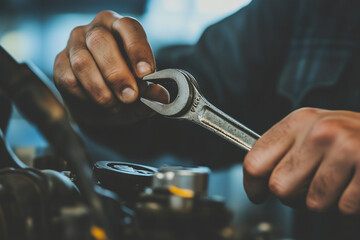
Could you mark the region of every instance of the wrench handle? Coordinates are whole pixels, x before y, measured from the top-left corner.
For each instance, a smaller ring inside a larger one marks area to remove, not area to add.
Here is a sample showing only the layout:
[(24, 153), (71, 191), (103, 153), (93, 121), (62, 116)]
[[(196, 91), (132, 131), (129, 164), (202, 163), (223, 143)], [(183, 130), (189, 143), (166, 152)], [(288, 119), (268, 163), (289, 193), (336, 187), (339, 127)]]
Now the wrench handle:
[(255, 142), (261, 137), (259, 135), (246, 127), (211, 104), (209, 102), (199, 95), (196, 101), (197, 105), (192, 107), (190, 110), (197, 114), (192, 114), (193, 118), (187, 119), (194, 122), (216, 134), (232, 143), (246, 151), (250, 151)]

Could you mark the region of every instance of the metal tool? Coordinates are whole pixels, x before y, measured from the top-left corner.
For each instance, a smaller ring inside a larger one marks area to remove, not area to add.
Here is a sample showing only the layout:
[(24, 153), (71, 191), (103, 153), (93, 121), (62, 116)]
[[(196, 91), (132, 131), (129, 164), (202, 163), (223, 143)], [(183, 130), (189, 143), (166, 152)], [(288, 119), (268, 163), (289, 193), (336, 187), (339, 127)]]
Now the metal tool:
[(155, 83), (170, 80), (175, 81), (178, 88), (178, 92), (175, 100), (168, 104), (165, 104), (143, 98), (140, 99), (143, 103), (158, 113), (164, 116), (176, 119), (186, 119), (195, 123), (215, 133), (243, 149), (249, 151), (260, 136), (220, 110), (207, 101), (201, 94), (197, 83), (194, 77), (184, 70), (170, 69), (166, 69), (148, 75), (143, 78), (144, 81), (150, 81)]
[(205, 167), (196, 167), (192, 168), (176, 166), (162, 166), (153, 176), (152, 189), (169, 189), (169, 187), (173, 186), (179, 189), (184, 189), (192, 191), (196, 195), (203, 196), (207, 196), (208, 183), (208, 179), (211, 172), (209, 168)]

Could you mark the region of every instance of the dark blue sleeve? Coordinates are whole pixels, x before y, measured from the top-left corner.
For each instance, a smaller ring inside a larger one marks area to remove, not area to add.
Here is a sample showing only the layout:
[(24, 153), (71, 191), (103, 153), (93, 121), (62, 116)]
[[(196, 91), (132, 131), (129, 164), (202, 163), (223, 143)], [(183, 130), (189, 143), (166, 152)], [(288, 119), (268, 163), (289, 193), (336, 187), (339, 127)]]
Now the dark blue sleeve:
[(228, 114), (261, 132), (265, 130), (275, 122), (268, 117), (263, 115), (267, 113), (269, 95), (276, 95), (275, 86), (282, 67), (287, 56), (293, 29), (293, 22), (297, 11), (298, 1), (264, 0), (254, 0), (249, 5), (221, 21), (207, 28), (196, 45), (192, 46), (178, 46), (165, 48), (157, 54), (158, 69), (169, 68), (181, 68), (190, 72), (198, 81), (201, 89), (207, 99)]
[[(291, 33), (291, 27), (297, 1), (293, 0), (286, 1), (276, 0), (254, 0), (251, 4), (218, 23), (206, 29), (196, 45), (192, 46), (178, 46), (165, 48), (157, 54), (158, 69), (169, 68), (178, 68), (186, 70), (195, 76), (205, 97), (216, 106), (233, 117), (261, 134), (265, 130), (275, 122), (266, 107), (269, 103), (267, 99), (272, 99), (273, 89), (272, 82), (277, 76), (286, 55)], [(219, 137), (192, 123), (164, 118), (159, 115), (152, 118), (118, 130), (104, 126), (97, 134), (95, 130), (86, 131), (95, 134), (99, 140), (99, 134), (103, 136), (102, 140), (120, 152), (133, 158), (150, 158), (156, 155), (170, 153), (193, 160), (198, 164), (217, 167), (243, 160), (244, 152)], [(119, 136), (127, 140), (119, 142)]]

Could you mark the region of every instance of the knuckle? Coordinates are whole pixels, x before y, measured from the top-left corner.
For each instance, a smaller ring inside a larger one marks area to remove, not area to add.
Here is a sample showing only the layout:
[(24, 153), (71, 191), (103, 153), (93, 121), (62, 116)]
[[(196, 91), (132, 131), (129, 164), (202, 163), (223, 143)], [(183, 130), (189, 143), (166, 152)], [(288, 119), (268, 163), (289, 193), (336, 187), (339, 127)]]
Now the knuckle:
[(78, 87), (78, 83), (76, 79), (77, 78), (68, 77), (66, 77), (62, 79), (59, 83), (63, 88), (71, 90), (72, 89), (74, 89)]
[(341, 213), (348, 215), (351, 215), (359, 213), (360, 207), (360, 198), (359, 200), (358, 196), (348, 196), (346, 197), (341, 199), (338, 206)]
[(124, 84), (127, 80), (126, 75), (123, 71), (115, 70), (109, 70), (111, 71), (106, 71), (108, 72), (104, 74), (104, 77), (108, 83), (114, 86), (115, 85), (120, 86)]
[[(343, 138), (339, 137), (339, 141), (336, 142), (336, 147), (338, 150), (338, 154), (344, 156), (349, 157), (349, 158), (345, 160), (350, 160), (354, 158), (351, 156), (359, 156), (360, 146), (360, 139), (357, 137)], [(359, 162), (360, 164), (359, 160), (355, 162)], [(353, 164), (353, 161), (349, 161), (352, 162)], [(355, 157), (354, 160), (356, 159)]]
[(76, 27), (71, 31), (70, 35), (70, 39), (76, 39), (82, 36), (83, 36), (84, 32), (84, 26), (78, 26)]
[(326, 203), (329, 196), (327, 193), (331, 183), (331, 174), (326, 175), (322, 174), (322, 175), (317, 177), (313, 179), (309, 190), (306, 199), (306, 203), (307, 207), (311, 210), (320, 212), (324, 211), (329, 207), (329, 203)]
[(54, 85), (55, 85), (57, 89), (62, 90), (63, 88), (62, 83), (61, 85), (62, 81), (61, 76), (58, 76), (54, 74)]
[(131, 53), (132, 56), (135, 56), (140, 57), (144, 59), (147, 59), (148, 62), (152, 62), (152, 52), (150, 47), (146, 39), (134, 39), (126, 44), (125, 48), (126, 52)]
[(327, 191), (330, 187), (332, 183), (332, 175), (330, 172), (328, 175), (322, 174), (319, 176), (318, 176), (313, 179), (311, 184), (311, 188), (308, 194), (308, 197), (312, 199), (323, 199), (327, 197)]
[(289, 186), (284, 182), (282, 177), (274, 174), (272, 174), (269, 180), (269, 190), (276, 196), (281, 199), (285, 199), (289, 196), (290, 190)]
[(137, 36), (142, 36), (145, 40), (146, 38), (146, 34), (140, 22), (134, 18), (130, 17), (121, 17), (123, 18), (119, 18), (113, 22), (112, 28), (117, 30), (126, 29), (128, 36), (130, 36), (135, 33), (136, 33)]
[(54, 72), (53, 70), (54, 78), (54, 83), (57, 88), (62, 90), (65, 89), (72, 89), (78, 86), (77, 81), (75, 77), (70, 77), (68, 73), (67, 75), (66, 72), (70, 69), (67, 69), (64, 65), (64, 61), (66, 61), (66, 55), (65, 51), (62, 51), (56, 56), (54, 64)]
[(81, 52), (84, 50), (79, 50), (75, 52), (74, 52), (71, 57), (70, 60), (71, 65), (73, 70), (76, 72), (82, 72), (86, 69), (90, 62), (90, 60), (86, 55)]
[[(349, 156), (357, 156), (359, 152), (360, 146), (357, 142), (353, 141), (347, 141), (343, 142), (340, 142), (336, 144), (336, 148), (338, 149), (338, 155), (346, 156), (345, 158)], [(344, 159), (345, 162), (348, 159)]]
[(321, 118), (314, 124), (309, 135), (309, 141), (313, 144), (320, 145), (332, 142), (334, 140), (338, 137), (342, 127), (341, 128), (341, 123), (335, 119), (331, 118)]
[(60, 52), (56, 55), (54, 63), (55, 65), (58, 64), (63, 61), (64, 57), (66, 54), (64, 50)]
[(132, 17), (123, 17), (119, 19), (117, 19), (114, 23), (114, 24), (119, 26), (120, 24), (124, 24), (128, 26), (130, 26), (135, 30), (143, 29), (142, 28), (142, 26), (139, 21)]
[(249, 176), (253, 178), (259, 178), (263, 177), (263, 174), (261, 170), (262, 165), (255, 153), (249, 152), (245, 158), (243, 165), (243, 169), (245, 173)]
[(144, 49), (142, 49), (143, 41), (139, 40), (134, 40), (126, 44), (126, 51), (129, 52), (139, 51), (140, 52), (144, 52)]
[(99, 45), (104, 43), (106, 41), (105, 34), (107, 31), (105, 28), (99, 25), (95, 25), (97, 26), (94, 26), (86, 32), (86, 42), (88, 46), (93, 46), (95, 47)]
[(107, 10), (105, 10), (100, 12), (95, 16), (94, 21), (103, 21), (105, 19), (114, 17), (117, 14), (113, 11)]
[(319, 110), (315, 108), (303, 107), (305, 108), (301, 108), (294, 111), (289, 115), (289, 120), (307, 119), (308, 118), (312, 117), (318, 113), (319, 111)]
[[(58, 69), (59, 68), (63, 65), (66, 60), (67, 56), (66, 52), (65, 51), (64, 49), (63, 51), (62, 51), (56, 55), (54, 62), (54, 70)], [(55, 75), (57, 71), (54, 71), (54, 73)]]

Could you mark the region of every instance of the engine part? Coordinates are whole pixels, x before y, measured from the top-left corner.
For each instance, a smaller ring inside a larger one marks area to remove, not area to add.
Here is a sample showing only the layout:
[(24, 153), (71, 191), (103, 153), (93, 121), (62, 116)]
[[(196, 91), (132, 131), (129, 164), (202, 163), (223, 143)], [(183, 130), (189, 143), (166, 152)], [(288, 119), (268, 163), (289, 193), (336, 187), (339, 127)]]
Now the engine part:
[(138, 199), (140, 195), (144, 190), (145, 188), (150, 186), (152, 182), (153, 176), (158, 170), (155, 168), (143, 165), (131, 163), (121, 162), (98, 161), (94, 165), (94, 173), (96, 178), (99, 182), (99, 185), (116, 193), (129, 205), (133, 205)]
[(13, 103), (26, 119), (36, 126), (49, 143), (55, 153), (60, 157), (71, 163), (77, 176), (77, 184), (89, 209), (93, 219), (97, 226), (104, 228), (107, 236), (111, 236), (104, 206), (95, 190), (95, 184), (90, 165), (91, 162), (88, 157), (82, 142), (71, 126), (64, 107), (45, 83), (40, 79), (45, 76), (37, 69), (33, 69), (29, 66), (25, 64), (18, 64), (0, 45), (0, 71), (3, 75), (0, 79), (0, 89), (5, 95), (7, 99)]
[(158, 172), (154, 174), (152, 186), (153, 189), (168, 189), (174, 187), (185, 190), (192, 191), (199, 196), (207, 196), (208, 178), (210, 173), (210, 169), (206, 167), (188, 168), (177, 166), (165, 166), (160, 168)]
[(146, 190), (140, 199), (136, 207), (135, 211), (138, 217), (139, 224), (144, 233), (145, 239), (232, 239), (230, 235), (224, 236), (224, 229), (228, 228), (231, 218), (230, 212), (226, 209), (223, 201), (217, 198), (208, 197), (206, 193), (207, 189), (207, 181), (210, 170), (204, 167), (195, 168), (173, 167), (164, 167), (154, 174), (152, 186)]
[(65, 207), (70, 207), (80, 203), (80, 195), (77, 188), (68, 178), (57, 172), (49, 170), (43, 171), (32, 169), (4, 169), (0, 171), (0, 239), (9, 240), (23, 239), (30, 240), (62, 239), (64, 237), (61, 225), (61, 210)]
[[(0, 239), (9, 240), (61, 240), (71, 240), (80, 239), (85, 240), (132, 239), (136, 240), (151, 239), (224, 239), (224, 229), (228, 227), (230, 214), (225, 207), (224, 202), (207, 196), (206, 192), (209, 170), (205, 168), (191, 169), (168, 167), (162, 168), (157, 176), (157, 169), (136, 164), (122, 163), (100, 162), (95, 165), (94, 171), (101, 185), (113, 190), (124, 198), (134, 211), (124, 207), (117, 194), (103, 188), (96, 184), (87, 154), (81, 141), (70, 125), (65, 109), (46, 85), (40, 78), (42, 74), (25, 64), (19, 64), (0, 46), (0, 72), (4, 75), (0, 80), (0, 90), (8, 101), (13, 103), (26, 119), (35, 125), (47, 140), (56, 156), (49, 161), (45, 158), (35, 161), (37, 167), (50, 167), (61, 171), (70, 169), (67, 174), (74, 177), (74, 182), (57, 171), (31, 169), (19, 161), (7, 145), (1, 130), (0, 133), (0, 202)], [(0, 128), (5, 131), (10, 111), (9, 104), (4, 104), (6, 116), (0, 119)]]

